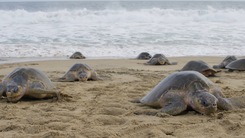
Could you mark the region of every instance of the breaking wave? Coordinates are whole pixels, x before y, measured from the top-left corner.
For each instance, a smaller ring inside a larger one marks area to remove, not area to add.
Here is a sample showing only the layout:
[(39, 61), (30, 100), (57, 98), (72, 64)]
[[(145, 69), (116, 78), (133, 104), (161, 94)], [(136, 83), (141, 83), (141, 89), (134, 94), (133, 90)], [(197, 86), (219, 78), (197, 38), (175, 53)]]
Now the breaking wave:
[(166, 9), (156, 8), (132, 10), (127, 10), (122, 8), (116, 9), (93, 10), (85, 9), (87, 8), (74, 10), (66, 9), (54, 11), (28, 11), (23, 9), (11, 10), (0, 10), (0, 57), (45, 57), (66, 56), (76, 51), (80, 51), (86, 55), (92, 57), (102, 57), (106, 56), (119, 57), (133, 57), (140, 52), (145, 51), (153, 53), (163, 53), (169, 56), (204, 55), (225, 55), (229, 54), (240, 55), (245, 55), (245, 9), (216, 9), (211, 6), (205, 9), (190, 9), (186, 10), (176, 9)]

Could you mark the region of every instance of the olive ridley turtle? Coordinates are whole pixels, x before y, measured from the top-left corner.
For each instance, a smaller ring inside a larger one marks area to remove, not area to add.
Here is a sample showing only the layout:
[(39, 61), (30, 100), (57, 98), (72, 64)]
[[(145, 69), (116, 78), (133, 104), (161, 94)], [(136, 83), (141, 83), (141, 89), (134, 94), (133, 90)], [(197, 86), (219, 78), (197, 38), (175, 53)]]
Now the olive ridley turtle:
[(70, 59), (85, 59), (86, 57), (80, 52), (76, 52), (70, 56)]
[(217, 69), (221, 69), (226, 67), (227, 65), (233, 61), (237, 60), (238, 59), (234, 56), (229, 56), (225, 57), (225, 58), (220, 64), (216, 65), (213, 66), (213, 68)]
[(170, 75), (164, 79), (157, 85), (145, 96), (138, 101), (141, 103), (148, 106), (161, 108), (161, 112), (163, 112), (172, 115), (176, 115), (180, 114), (188, 109), (188, 107), (202, 114), (208, 115), (216, 112), (217, 108), (225, 110), (230, 110), (240, 108), (245, 108), (245, 97), (240, 96), (242, 97), (227, 98), (223, 95), (219, 87), (218, 87), (211, 81), (199, 72), (193, 71), (184, 71), (180, 72), (177, 72)]
[(77, 63), (75, 64), (67, 71), (63, 77), (58, 79), (58, 81), (67, 82), (79, 81), (96, 80), (101, 80), (101, 78), (99, 78), (97, 73), (96, 72), (96, 71), (86, 64), (81, 63)]
[(187, 63), (186, 64), (181, 70), (182, 71), (189, 71), (187, 70), (191, 71), (191, 70), (200, 72), (201, 73), (205, 76), (207, 76), (205, 77), (214, 76), (217, 71), (211, 67), (205, 62), (201, 60), (195, 61), (196, 60), (191, 60), (193, 61), (190, 61)]
[(166, 58), (168, 57), (166, 57), (162, 54), (156, 54), (145, 64), (150, 65), (175, 65), (178, 63), (176, 62), (168, 62), (170, 61)]
[(136, 59), (148, 60), (149, 59), (152, 57), (148, 52), (143, 52), (139, 54)]
[(238, 60), (232, 61), (232, 62), (228, 64), (225, 68), (229, 69), (229, 71), (237, 70), (240, 71), (245, 71), (245, 59), (240, 59)]
[(41, 71), (37, 69), (33, 68), (17, 68), (3, 79), (1, 85), (0, 91), (2, 96), (6, 96), (8, 101), (12, 102), (16, 102), (20, 100), (23, 97), (27, 97), (39, 99), (57, 97), (58, 100), (60, 98), (60, 94), (56, 89), (54, 85), (46, 75)]

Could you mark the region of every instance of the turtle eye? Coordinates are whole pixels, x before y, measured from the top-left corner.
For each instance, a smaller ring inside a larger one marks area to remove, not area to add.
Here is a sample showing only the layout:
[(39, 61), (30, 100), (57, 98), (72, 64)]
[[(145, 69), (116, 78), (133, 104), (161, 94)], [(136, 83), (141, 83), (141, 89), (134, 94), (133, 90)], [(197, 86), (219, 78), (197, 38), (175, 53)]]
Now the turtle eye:
[(202, 101), (202, 105), (206, 107), (208, 106), (208, 105), (207, 101)]
[(197, 102), (203, 106), (207, 107), (209, 105), (207, 101), (203, 99), (198, 99)]

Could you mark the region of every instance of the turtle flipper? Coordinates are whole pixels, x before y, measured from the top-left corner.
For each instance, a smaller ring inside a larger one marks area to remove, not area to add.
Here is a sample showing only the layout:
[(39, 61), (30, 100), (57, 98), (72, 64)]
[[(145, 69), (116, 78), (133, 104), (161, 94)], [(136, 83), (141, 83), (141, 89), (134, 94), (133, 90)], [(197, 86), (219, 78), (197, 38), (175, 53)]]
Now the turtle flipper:
[(6, 95), (6, 88), (4, 84), (2, 83), (0, 83), (0, 97)]
[(55, 90), (46, 90), (38, 88), (31, 88), (28, 90), (28, 94), (26, 94), (32, 97), (39, 98), (46, 98), (42, 96), (46, 94), (47, 95), (49, 95), (56, 96), (58, 101), (59, 99), (60, 101), (60, 92), (59, 92)]
[(231, 102), (229, 102), (231, 101), (226, 98), (224, 98), (218, 97), (220, 98), (215, 97), (218, 99), (217, 105), (219, 109), (226, 110), (233, 110), (234, 108)]
[(74, 82), (77, 78), (72, 74), (67, 74), (61, 78), (57, 78), (59, 79), (56, 81), (61, 82)]
[(167, 94), (163, 96), (160, 100), (160, 103), (162, 107), (161, 112), (162, 112), (172, 115), (177, 115), (181, 113), (187, 109), (187, 106), (183, 99), (183, 98), (176, 94), (168, 93)]
[(225, 98), (227, 102), (228, 100), (229, 102), (232, 106), (235, 110), (236, 109), (245, 108), (245, 96), (241, 96), (239, 97)]
[(103, 79), (99, 77), (97, 73), (94, 71), (93, 71), (91, 75), (91, 79), (96, 81), (99, 80), (103, 80)]
[(156, 58), (151, 58), (153, 59), (149, 59), (151, 60), (144, 64), (147, 65), (157, 65), (158, 63), (158, 59)]
[[(233, 110), (237, 108), (240, 108), (242, 105), (242, 103), (239, 102), (242, 101), (242, 97), (227, 98), (226, 99), (224, 95), (219, 88), (214, 88), (212, 91), (213, 95), (218, 99), (217, 105), (219, 109), (226, 110)], [(244, 101), (245, 97), (243, 97), (243, 104), (244, 104), (243, 106), (245, 107), (245, 103)]]
[(65, 78), (61, 77), (63, 78), (59, 78), (55, 81), (60, 82), (74, 82), (76, 80), (72, 78)]
[(225, 68), (225, 65), (224, 65), (221, 63), (217, 65), (213, 65), (213, 68), (216, 69), (220, 69)]
[(177, 65), (179, 63), (177, 62), (170, 62), (170, 65)]

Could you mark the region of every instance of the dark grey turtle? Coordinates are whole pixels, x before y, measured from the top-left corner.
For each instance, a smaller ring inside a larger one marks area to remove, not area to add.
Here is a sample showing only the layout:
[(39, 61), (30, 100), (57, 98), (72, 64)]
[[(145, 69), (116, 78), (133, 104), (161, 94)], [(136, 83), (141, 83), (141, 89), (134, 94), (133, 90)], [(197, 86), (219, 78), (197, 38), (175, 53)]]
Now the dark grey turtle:
[(226, 67), (227, 65), (233, 61), (237, 60), (238, 59), (234, 56), (227, 56), (220, 64), (216, 65), (213, 66), (213, 68), (217, 69), (221, 69)]
[(225, 68), (229, 69), (231, 71), (236, 70), (241, 71), (245, 71), (245, 59), (240, 59), (238, 60), (232, 61), (232, 62), (228, 64)]
[(200, 72), (201, 73), (205, 76), (207, 76), (205, 77), (214, 76), (217, 71), (211, 67), (205, 62), (201, 60), (196, 61), (192, 60), (194, 61), (190, 61), (180, 70), (183, 71), (191, 71), (191, 70)]
[(50, 80), (44, 73), (37, 69), (31, 68), (17, 68), (6, 77), (3, 80), (0, 86), (1, 94), (2, 96), (6, 96), (8, 101), (12, 102), (16, 102), (20, 100), (23, 97), (37, 98), (38, 99), (56, 97), (59, 99), (60, 95), (53, 84)]
[(70, 59), (85, 59), (86, 57), (80, 52), (75, 52), (71, 57), (70, 55)]
[(68, 82), (79, 81), (96, 80), (100, 80), (100, 77), (99, 79), (98, 75), (95, 70), (94, 70), (86, 64), (78, 63), (76, 64), (75, 64), (67, 71), (63, 77), (58, 80), (59, 81)]
[(151, 58), (152, 56), (147, 52), (143, 52), (139, 54), (136, 59), (147, 60)]
[(178, 63), (176, 62), (168, 62), (170, 61), (166, 58), (168, 57), (166, 57), (162, 54), (156, 54), (145, 64), (152, 65), (175, 65)]
[(208, 115), (216, 112), (217, 107), (224, 110), (230, 110), (240, 108), (245, 108), (245, 97), (225, 98), (220, 89), (216, 85), (203, 75), (201, 73), (194, 71), (183, 71), (181, 72), (177, 72), (170, 75), (164, 79), (150, 91), (147, 95), (142, 98), (139, 102), (145, 105), (161, 108), (161, 112), (167, 113), (171, 115), (176, 115), (180, 114), (184, 111), (186, 111), (188, 107), (202, 114)]

